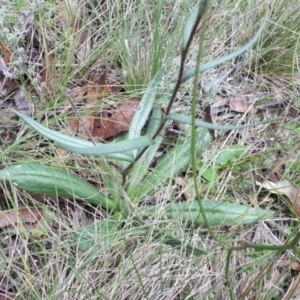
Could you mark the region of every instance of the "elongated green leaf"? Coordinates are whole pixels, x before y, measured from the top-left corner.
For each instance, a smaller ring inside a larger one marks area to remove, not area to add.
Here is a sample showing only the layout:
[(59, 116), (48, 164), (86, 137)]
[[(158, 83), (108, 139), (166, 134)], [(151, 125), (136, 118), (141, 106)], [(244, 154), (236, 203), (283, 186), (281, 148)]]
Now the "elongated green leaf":
[[(220, 57), (214, 60), (204, 64), (200, 65), (199, 72), (200, 73), (204, 72), (205, 70), (210, 69), (216, 66), (234, 58), (240, 55), (251, 47), (258, 39), (263, 30), (266, 23), (266, 18), (264, 18), (262, 23), (256, 33), (251, 40), (242, 47), (236, 51), (233, 52), (228, 55)], [(195, 67), (188, 70), (184, 73), (182, 78), (181, 83), (185, 82), (195, 75), (196, 69), (196, 67)]]
[[(139, 160), (139, 161), (135, 163), (130, 173), (130, 180), (128, 181), (128, 185), (126, 189), (129, 194), (133, 194), (136, 189), (137, 189), (147, 173), (150, 166), (154, 159), (158, 149), (162, 143), (165, 131), (165, 127), (159, 136), (155, 139), (155, 144), (150, 146)], [(162, 112), (161, 108), (157, 106), (153, 108), (152, 114), (150, 120), (147, 130), (146, 134), (149, 136), (153, 136), (156, 131), (162, 120)]]
[[(82, 227), (77, 228), (74, 235), (77, 246), (80, 250), (86, 250), (91, 251), (91, 255), (101, 249), (104, 253), (111, 246), (115, 245), (119, 242), (125, 238), (129, 240), (131, 235), (134, 240), (136, 235), (146, 234), (149, 230), (149, 225), (127, 229), (121, 229), (118, 222), (111, 220), (104, 220), (94, 224)], [(152, 236), (153, 239), (177, 249), (184, 247), (187, 254), (194, 254), (200, 256), (206, 254), (205, 250), (201, 248), (186, 244), (179, 239), (175, 237), (171, 236), (167, 234), (163, 230), (159, 230), (155, 229)]]
[[(196, 120), (196, 126), (208, 129), (221, 130), (227, 131), (230, 130), (236, 130), (240, 129), (249, 128), (263, 124), (272, 122), (278, 120), (278, 118), (274, 118), (274, 119), (248, 124), (240, 125), (224, 126), (216, 124), (208, 123), (201, 120)], [(177, 121), (182, 123), (191, 125), (191, 118), (180, 114), (174, 113), (172, 113), (165, 117), (166, 118), (164, 119)]]
[[(146, 177), (136, 189), (133, 196), (140, 200), (145, 196), (149, 196), (158, 188), (162, 185), (182, 172), (187, 170), (190, 164), (191, 160), (191, 140), (188, 136), (185, 140), (174, 147), (163, 156), (157, 165)], [(196, 155), (199, 156), (207, 148), (211, 141), (211, 137), (209, 133), (206, 129), (200, 129), (196, 132), (197, 136)]]
[(203, 14), (205, 9), (205, 5), (204, 7), (203, 2), (202, 0), (192, 11), (188, 20), (185, 26), (183, 34), (182, 47), (182, 53), (186, 50), (187, 44), (191, 34), (193, 28), (197, 19), (197, 17), (200, 13)]
[(47, 166), (36, 164), (19, 164), (21, 165), (16, 165), (0, 170), (0, 182), (6, 181), (9, 182), (18, 188), (31, 192), (40, 194), (44, 194), (52, 196), (59, 196), (78, 199), (81, 199), (93, 204), (98, 205), (110, 210), (116, 209), (116, 204), (97, 189), (95, 187), (79, 177), (71, 174), (69, 172)]
[[(59, 147), (71, 152), (76, 153), (87, 155), (107, 155), (111, 156), (112, 153), (122, 152), (126, 152), (131, 150), (145, 147), (151, 145), (156, 144), (150, 137), (146, 136), (141, 137), (132, 139), (132, 140), (121, 141), (108, 144), (96, 144), (96, 146), (82, 147), (78, 147), (75, 145), (71, 146), (61, 143), (57, 143)], [(129, 160), (127, 155), (126, 159), (122, 158), (124, 160)]]
[(148, 120), (159, 88), (161, 79), (164, 71), (164, 67), (162, 66), (157, 72), (149, 84), (147, 88), (147, 90), (142, 98), (138, 107), (131, 123), (130, 128), (128, 134), (128, 138), (131, 139), (138, 137), (141, 135), (141, 131), (144, 126)]
[(234, 144), (236, 145), (230, 145), (223, 147), (222, 148), (216, 156), (215, 159), (215, 163), (220, 165), (224, 165), (235, 161), (241, 156), (245, 153), (246, 150), (244, 146), (239, 144)]
[(183, 249), (184, 252), (188, 254), (195, 254), (193, 255), (201, 256), (207, 254), (207, 252), (203, 249), (199, 247), (192, 246), (191, 244), (187, 243), (187, 244), (181, 239), (179, 239), (175, 237), (173, 237), (168, 234), (163, 230), (154, 230), (153, 234), (153, 238), (156, 240), (160, 241), (165, 244), (170, 246), (176, 249)]
[(109, 144), (101, 144), (97, 143), (94, 147), (93, 143), (86, 141), (57, 132), (47, 128), (35, 121), (19, 112), (15, 111), (16, 114), (22, 119), (31, 127), (45, 137), (56, 142), (62, 148), (68, 151), (81, 154), (88, 155), (105, 155), (119, 159), (127, 161), (132, 162), (133, 160), (132, 156), (121, 152), (126, 152), (131, 150), (141, 148), (155, 143), (151, 138), (145, 136), (133, 139), (129, 141), (125, 141), (117, 142)]
[[(77, 246), (80, 250), (90, 250), (96, 245), (106, 248), (117, 242), (116, 235), (117, 237), (117, 233), (121, 231), (121, 229), (118, 222), (111, 220), (105, 220), (86, 226), (76, 228), (75, 235), (75, 239)], [(93, 250), (98, 250), (97, 248)]]
[[(163, 65), (157, 72), (149, 84), (147, 90), (142, 98), (133, 118), (132, 122), (131, 122), (128, 134), (128, 139), (130, 140), (140, 136), (141, 135), (141, 131), (145, 125), (149, 118), (157, 93), (159, 89), (161, 79), (164, 71)], [(135, 157), (137, 154), (137, 150), (133, 151)]]
[[(207, 219), (211, 225), (229, 225), (250, 224), (261, 220), (270, 218), (273, 214), (273, 212), (260, 209), (261, 208), (252, 208), (244, 205), (226, 202), (207, 200), (203, 200), (203, 207), (205, 211)], [(195, 224), (205, 224), (202, 216), (199, 210), (199, 206), (197, 201), (187, 201), (185, 202), (178, 202), (166, 204), (164, 207), (159, 207), (159, 214), (170, 219), (175, 219), (179, 218), (185, 221), (194, 223)], [(149, 216), (154, 216), (158, 207), (153, 206), (140, 207)]]
[[(193, 254), (201, 256), (206, 253), (204, 249), (187, 244), (181, 240), (169, 234), (161, 229), (153, 229), (151, 235), (153, 239), (170, 246), (174, 248), (185, 248), (185, 252), (189, 254)], [(129, 219), (130, 227), (133, 226), (135, 227), (135, 230), (142, 230), (143, 233), (146, 233), (153, 224), (149, 224), (145, 223), (145, 221), (140, 218), (136, 216), (131, 215), (132, 212), (127, 203), (124, 201), (120, 203), (120, 209), (125, 219)]]

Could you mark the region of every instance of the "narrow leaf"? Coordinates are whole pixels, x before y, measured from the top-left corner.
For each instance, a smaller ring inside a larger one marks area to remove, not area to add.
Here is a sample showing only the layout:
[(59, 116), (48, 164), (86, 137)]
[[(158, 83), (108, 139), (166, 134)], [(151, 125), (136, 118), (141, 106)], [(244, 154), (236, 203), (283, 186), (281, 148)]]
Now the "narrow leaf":
[(66, 171), (38, 164), (19, 164), (21, 165), (16, 165), (0, 170), (0, 182), (6, 181), (9, 182), (20, 189), (35, 193), (48, 195), (58, 197), (58, 196), (70, 198), (81, 199), (93, 204), (98, 205), (110, 210), (115, 209), (116, 205), (112, 200), (107, 197), (96, 188), (84, 180), (77, 176), (73, 175)]
[(199, 14), (203, 14), (205, 7), (202, 2), (195, 7), (190, 15), (188, 20), (186, 24), (183, 32), (182, 49), (182, 53), (184, 52), (187, 46), (188, 41), (192, 32), (192, 30), (194, 26), (196, 21)]
[(127, 161), (132, 162), (133, 160), (132, 156), (121, 152), (126, 152), (135, 149), (143, 147), (148, 146), (155, 142), (148, 137), (142, 137), (134, 139), (130, 141), (125, 141), (117, 142), (109, 144), (102, 144), (98, 143), (94, 147), (93, 143), (74, 137), (69, 136), (45, 127), (37, 122), (19, 112), (15, 111), (16, 114), (22, 119), (32, 128), (38, 132), (45, 137), (56, 142), (62, 148), (68, 151), (81, 154), (88, 155), (105, 155), (119, 159)]
[[(91, 250), (96, 245), (101, 245), (101, 247), (107, 248), (117, 241), (116, 238), (117, 233), (121, 231), (116, 221), (108, 220), (105, 220), (86, 226), (76, 228), (75, 234), (75, 239), (77, 246), (79, 250)], [(97, 250), (99, 249), (94, 249)]]
[[(141, 135), (141, 131), (145, 125), (149, 118), (149, 116), (153, 107), (154, 101), (156, 97), (157, 93), (159, 89), (161, 79), (164, 71), (164, 67), (162, 66), (157, 72), (149, 84), (147, 88), (147, 90), (140, 102), (132, 121), (130, 127), (128, 134), (128, 139), (133, 139), (140, 136)], [(135, 157), (137, 153), (137, 150), (133, 152)]]
[(244, 151), (246, 150), (244, 146), (239, 144), (234, 144), (236, 145), (229, 145), (220, 149), (220, 152), (216, 155), (215, 162), (220, 165), (224, 165), (235, 161), (246, 152)]
[(128, 135), (128, 138), (131, 139), (140, 136), (141, 132), (142, 129), (148, 120), (151, 111), (159, 88), (161, 79), (164, 71), (164, 67), (162, 66), (157, 72), (149, 84), (146, 92), (141, 100), (131, 123)]
[[(142, 157), (135, 163), (130, 173), (130, 178), (127, 189), (128, 194), (133, 194), (139, 186), (143, 180), (145, 175), (147, 174), (148, 170), (154, 159), (158, 149), (162, 143), (165, 131), (165, 127), (155, 140), (155, 144), (150, 146), (146, 151)], [(149, 136), (153, 136), (161, 122), (162, 118), (162, 112), (161, 108), (157, 106), (158, 107), (154, 107), (152, 113), (146, 133)]]
[[(159, 229), (154, 229), (151, 235), (153, 239), (170, 246), (174, 248), (184, 248), (184, 251), (188, 254), (193, 254), (201, 256), (206, 253), (204, 249), (187, 244), (183, 241), (165, 232), (165, 230)], [(129, 220), (130, 224), (130, 232), (132, 229), (132, 225), (137, 231), (141, 230), (145, 233), (149, 231), (147, 227), (154, 225), (147, 224), (140, 218), (136, 216), (132, 216), (131, 211), (128, 204), (124, 201), (120, 203), (120, 209), (124, 217)], [(124, 227), (122, 232), (124, 235)]]
[[(203, 64), (199, 67), (199, 73), (201, 73), (208, 69), (210, 69), (216, 66), (234, 58), (240, 55), (251, 47), (258, 39), (263, 30), (266, 23), (267, 18), (264, 18), (261, 25), (260, 26), (256, 33), (251, 40), (242, 47), (236, 51), (233, 52), (228, 55), (220, 57), (214, 60), (207, 63)], [(182, 78), (181, 83), (185, 82), (195, 75), (196, 69), (196, 67), (195, 67), (188, 70), (184, 73)]]
[[(138, 201), (145, 196), (149, 196), (162, 185), (167, 182), (171, 179), (177, 176), (182, 172), (187, 170), (191, 162), (191, 140), (188, 136), (183, 142), (179, 143), (169, 151), (162, 157), (157, 165), (144, 179), (134, 192), (134, 195)], [(208, 131), (204, 129), (201, 129), (196, 132), (197, 136), (196, 154), (197, 156), (201, 155), (203, 151), (207, 148), (211, 141), (211, 137)]]
[[(96, 146), (82, 147), (77, 147), (76, 145), (70, 146), (62, 143), (58, 143), (58, 146), (66, 150), (71, 152), (76, 153), (87, 155), (107, 155), (112, 156), (109, 154), (120, 152), (126, 152), (131, 150), (145, 147), (156, 143), (149, 137), (147, 136), (141, 136), (143, 137), (136, 138), (129, 140), (116, 142), (108, 144), (96, 144)], [(128, 161), (128, 156), (127, 156), (125, 160), (122, 156), (122, 160)]]
[[(207, 219), (211, 225), (229, 225), (250, 224), (261, 220), (270, 218), (273, 214), (273, 212), (260, 209), (261, 208), (253, 208), (243, 205), (234, 203), (208, 200), (203, 200), (203, 207), (205, 211)], [(157, 208), (156, 206), (140, 207), (149, 216), (154, 216), (158, 209), (160, 215), (164, 216), (170, 219), (179, 219), (196, 224), (205, 224), (204, 220), (199, 210), (199, 206), (197, 201), (186, 201), (184, 202), (178, 202), (167, 204), (162, 207)]]
[[(249, 128), (263, 124), (273, 122), (277, 120), (278, 120), (278, 118), (275, 118), (271, 119), (259, 122), (248, 124), (240, 125), (224, 126), (216, 124), (212, 124), (201, 120), (196, 120), (196, 126), (208, 129), (218, 130), (222, 130), (226, 131), (231, 130), (236, 130), (240, 129)], [(168, 120), (173, 120), (179, 122), (191, 125), (191, 119), (190, 117), (175, 113), (172, 113), (164, 117)]]

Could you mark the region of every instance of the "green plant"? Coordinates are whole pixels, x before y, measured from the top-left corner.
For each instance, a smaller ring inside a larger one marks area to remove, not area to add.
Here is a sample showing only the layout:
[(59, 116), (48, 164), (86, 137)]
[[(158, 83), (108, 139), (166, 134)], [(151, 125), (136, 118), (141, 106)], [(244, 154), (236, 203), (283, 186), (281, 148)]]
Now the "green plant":
[[(208, 1), (204, 1), (200, 6), (195, 9), (188, 21), (184, 33), (182, 48), (182, 59), (180, 72), (170, 101), (164, 117), (160, 108), (154, 105), (154, 100), (159, 93), (161, 78), (165, 69), (160, 68), (156, 73), (151, 81), (134, 118), (126, 141), (108, 144), (97, 144), (70, 137), (51, 130), (17, 112), (15, 113), (35, 130), (47, 138), (56, 142), (58, 146), (71, 152), (87, 155), (104, 155), (118, 160), (123, 173), (123, 183), (119, 178), (119, 173), (110, 167), (106, 180), (113, 195), (113, 201), (84, 180), (70, 174), (70, 172), (40, 165), (16, 165), (0, 171), (0, 181), (8, 181), (18, 187), (29, 191), (57, 196), (65, 196), (83, 199), (96, 205), (100, 205), (109, 212), (107, 219), (92, 227), (78, 228), (75, 236), (80, 248), (89, 249), (93, 243), (97, 233), (108, 237), (105, 239), (107, 246), (124, 239), (127, 232), (122, 227), (120, 221), (125, 222), (130, 220), (139, 233), (145, 234), (151, 230), (152, 226), (145, 222), (145, 218), (151, 218), (156, 212), (156, 207), (136, 208), (137, 203), (152, 195), (158, 186), (165, 184), (187, 169), (191, 163), (193, 156), (199, 155), (207, 148), (211, 141), (207, 128), (226, 130), (233, 130), (245, 127), (254, 126), (260, 123), (248, 125), (228, 127), (213, 125), (197, 120), (180, 115), (171, 113), (172, 106), (179, 88), (181, 84), (193, 76), (239, 55), (250, 47), (258, 38), (264, 26), (264, 21), (255, 35), (246, 45), (234, 53), (184, 72), (185, 60), (192, 40), (198, 27), (200, 21), (208, 7)], [(206, 201), (197, 197), (202, 205), (202, 210), (199, 209), (198, 201), (189, 201), (183, 205), (179, 203), (173, 203), (164, 207), (165, 212), (164, 217), (173, 219), (178, 217), (195, 224), (217, 225), (226, 224), (247, 224), (261, 219), (271, 217), (271, 213), (263, 210), (250, 208), (241, 205), (214, 201)], [(156, 166), (152, 168), (155, 155), (162, 142), (165, 125), (168, 120), (174, 120), (192, 125), (192, 128), (199, 127), (193, 134), (182, 139), (160, 159)], [(154, 238), (174, 247), (183, 245), (179, 239), (164, 234), (162, 229), (157, 225), (154, 229)], [(187, 251), (199, 254), (206, 253), (203, 249), (188, 245)], [(31, 184), (39, 179), (40, 185)], [(146, 135), (141, 137), (144, 128)], [(195, 144), (191, 147), (191, 138)], [(210, 218), (204, 217), (210, 213)], [(213, 216), (218, 215), (217, 219)]]
[[(191, 160), (190, 153), (190, 142), (188, 137), (181, 143), (176, 146), (161, 159), (159, 164), (147, 175), (146, 174), (151, 164), (157, 148), (162, 141), (155, 140), (164, 128), (166, 121), (170, 119), (186, 123), (191, 123), (190, 119), (178, 114), (170, 114), (173, 102), (180, 84), (192, 77), (196, 73), (196, 68), (183, 72), (185, 58), (188, 52), (189, 46), (207, 5), (204, 3), (195, 9), (187, 23), (184, 35), (182, 50), (182, 60), (180, 73), (167, 110), (166, 116), (157, 123), (157, 118), (152, 118), (153, 121), (149, 123), (147, 129), (149, 133), (154, 132), (152, 140), (148, 135), (140, 137), (141, 131), (145, 125), (153, 108), (154, 100), (158, 91), (160, 82), (164, 69), (160, 68), (149, 85), (148, 90), (141, 101), (131, 125), (128, 136), (128, 140), (109, 144), (101, 144), (93, 145), (93, 143), (59, 133), (48, 129), (36, 122), (16, 111), (15, 113), (34, 129), (45, 137), (54, 141), (62, 148), (69, 151), (86, 155), (105, 155), (127, 161), (133, 159), (135, 164), (141, 156), (145, 159), (148, 156), (143, 174), (140, 169), (134, 170), (133, 175), (140, 175), (140, 181), (131, 181), (131, 190), (136, 190), (139, 186), (141, 181), (143, 180), (143, 185), (147, 192), (142, 189), (131, 200), (133, 203), (139, 201), (146, 195), (150, 195), (162, 179), (159, 174), (166, 180), (175, 176), (186, 169), (189, 165)], [(34, 172), (44, 168), (46, 173), (51, 170), (52, 174), (45, 178), (45, 184), (57, 191), (56, 195), (62, 195), (57, 185), (59, 180), (55, 179), (55, 174), (62, 171), (60, 171), (40, 166), (32, 165), (32, 173), (27, 173), (23, 174), (23, 166), (12, 169), (2, 170), (2, 180), (9, 180), (25, 189), (32, 190), (29, 183), (33, 181)], [(257, 39), (264, 26), (264, 22), (254, 37), (242, 48), (232, 54), (203, 65), (199, 70), (199, 73), (207, 69), (222, 63), (234, 57), (239, 55), (253, 44)], [(197, 133), (197, 138), (203, 142), (198, 144), (198, 148), (199, 154), (210, 144), (210, 137), (206, 129), (200, 129)], [(213, 125), (197, 120), (195, 125), (200, 127), (218, 129), (231, 130), (258, 125), (256, 124), (229, 127)], [(102, 205), (106, 208), (110, 207), (108, 198)], [(75, 188), (73, 192), (74, 197), (85, 198), (81, 195), (77, 195)], [(52, 193), (48, 190), (40, 189), (40, 193)], [(159, 108), (154, 108), (153, 114), (158, 114)], [(22, 184), (18, 179), (18, 174), (22, 174)], [(173, 167), (173, 161), (179, 161), (180, 163)], [(71, 188), (75, 184), (70, 176)], [(152, 143), (155, 150), (148, 148)], [(138, 154), (137, 150), (138, 148), (144, 148)], [(52, 177), (54, 181), (48, 181)], [(145, 174), (146, 179), (142, 179)], [(124, 184), (126, 188), (126, 182)]]

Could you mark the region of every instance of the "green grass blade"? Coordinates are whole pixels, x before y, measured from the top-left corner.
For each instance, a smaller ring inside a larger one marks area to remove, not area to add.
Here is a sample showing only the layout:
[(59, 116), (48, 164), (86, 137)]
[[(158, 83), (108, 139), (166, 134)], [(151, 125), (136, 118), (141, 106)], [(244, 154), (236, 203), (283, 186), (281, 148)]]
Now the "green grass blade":
[[(269, 120), (248, 124), (240, 125), (224, 126), (210, 123), (202, 121), (203, 120), (196, 120), (196, 126), (199, 127), (208, 129), (221, 130), (227, 131), (230, 130), (236, 130), (240, 129), (249, 128), (263, 124), (272, 122), (278, 120), (278, 118), (274, 118)], [(175, 113), (171, 113), (171, 114), (165, 117), (165, 119), (170, 120), (177, 121), (182, 123), (191, 125), (191, 118), (180, 114)]]
[(71, 137), (56, 131), (54, 131), (42, 125), (28, 117), (16, 111), (14, 112), (22, 119), (31, 127), (39, 133), (45, 137), (56, 142), (58, 146), (68, 151), (81, 154), (88, 155), (106, 155), (115, 158), (132, 162), (133, 158), (127, 154), (121, 152), (125, 152), (144, 147), (154, 144), (154, 141), (150, 138), (146, 136), (133, 139), (129, 141), (122, 141), (109, 144), (101, 144), (97, 143), (95, 147), (93, 143), (79, 139), (75, 137)]
[[(210, 69), (216, 66), (234, 58), (240, 55), (251, 47), (258, 39), (263, 30), (266, 23), (267, 18), (264, 18), (259, 28), (251, 40), (242, 47), (236, 51), (233, 52), (225, 56), (220, 57), (210, 62), (201, 65), (199, 69), (199, 73), (201, 73), (208, 69)], [(188, 70), (184, 73), (182, 78), (181, 83), (185, 82), (195, 75), (196, 69), (196, 67), (195, 67)]]
[(16, 165), (0, 170), (0, 182), (6, 181), (11, 183), (16, 187), (20, 189), (39, 194), (43, 194), (58, 197), (58, 196), (65, 197), (72, 199), (81, 199), (93, 204), (98, 205), (110, 210), (114, 210), (116, 206), (113, 200), (108, 198), (95, 187), (79, 177), (71, 174), (69, 172), (51, 167), (37, 164), (19, 164), (21, 165)]
[[(270, 218), (273, 214), (273, 212), (257, 208), (248, 207), (244, 205), (222, 201), (203, 200), (203, 207), (210, 225), (228, 225), (251, 224), (261, 220)], [(164, 216), (172, 220), (180, 218), (179, 219), (196, 224), (205, 224), (203, 217), (200, 212), (199, 208), (198, 201), (187, 201), (183, 202), (175, 202), (167, 204), (163, 207), (159, 207), (159, 213)], [(157, 207), (155, 206), (147, 206), (139, 208), (145, 211), (146, 215), (151, 216), (155, 215)]]

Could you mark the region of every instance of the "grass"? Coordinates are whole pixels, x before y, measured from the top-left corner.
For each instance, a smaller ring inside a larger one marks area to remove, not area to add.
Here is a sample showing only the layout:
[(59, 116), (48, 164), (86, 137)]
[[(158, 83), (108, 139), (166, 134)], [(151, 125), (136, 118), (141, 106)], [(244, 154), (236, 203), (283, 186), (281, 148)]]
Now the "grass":
[[(112, 160), (75, 154), (61, 155), (56, 145), (47, 141), (30, 129), (16, 139), (19, 129), (1, 128), (1, 169), (19, 163), (38, 163), (66, 169), (92, 183), (105, 193), (111, 193), (114, 199), (122, 198), (138, 206), (153, 201), (157, 204), (158, 213), (143, 226), (135, 228), (133, 219), (124, 223), (121, 232), (112, 232), (114, 239), (111, 244), (108, 234), (94, 234), (94, 241), (87, 250), (80, 249), (73, 235), (77, 228), (108, 218), (107, 211), (83, 201), (38, 195), (23, 191), (8, 183), (2, 184), (2, 210), (24, 206), (43, 208), (45, 223), (35, 230), (28, 224), (13, 224), (1, 231), (0, 288), (21, 299), (230, 299), (224, 276), (228, 249), (232, 246), (241, 246), (244, 242), (269, 245), (281, 245), (297, 232), (298, 218), (290, 208), (285, 197), (270, 193), (255, 184), (268, 178), (270, 172), (283, 160), (279, 173), (298, 187), (298, 151), (290, 152), (298, 142), (299, 81), (298, 54), (299, 3), (293, 0), (286, 8), (280, 0), (274, 0), (271, 7), (266, 1), (224, 1), (213, 4), (208, 16), (204, 47), (203, 63), (238, 49), (253, 36), (262, 17), (268, 12), (267, 25), (258, 43), (239, 58), (200, 74), (201, 89), (197, 89), (197, 113), (200, 118), (205, 102), (214, 104), (220, 112), (212, 114), (216, 123), (227, 124), (243, 119), (249, 123), (278, 116), (282, 119), (271, 125), (264, 125), (239, 131), (219, 132), (219, 137), (197, 158), (196, 183), (203, 198), (239, 203), (274, 211), (275, 215), (270, 220), (257, 222), (251, 225), (219, 226), (212, 227), (216, 241), (209, 233), (205, 225), (190, 224), (178, 216), (170, 220), (163, 215), (163, 205), (170, 200), (194, 200), (195, 192), (191, 168), (155, 187), (155, 192), (147, 197), (138, 197), (139, 191), (134, 189), (134, 177), (130, 177), (124, 189), (116, 190), (111, 175), (112, 170), (120, 183), (122, 178)], [(96, 1), (81, 1), (76, 9), (67, 0), (38, 4), (25, 1), (2, 1), (2, 25), (10, 32), (0, 38), (15, 54), (10, 70), (27, 92), (35, 108), (34, 119), (50, 128), (70, 134), (67, 117), (74, 117), (71, 112), (65, 113), (66, 96), (72, 89), (97, 80), (106, 71), (107, 80), (120, 90), (106, 97), (101, 104), (103, 108), (124, 97), (141, 96), (146, 92), (147, 86), (162, 63), (167, 69), (162, 80), (162, 95), (156, 98), (156, 103), (166, 107), (180, 66), (180, 51), (183, 28), (196, 1), (150, 1), (137, 4), (133, 1), (107, 1), (101, 5)], [(234, 299), (281, 299), (288, 289), (293, 278), (291, 271), (293, 262), (298, 262), (298, 251), (245, 250), (234, 251), (230, 260), (230, 279), (233, 286)], [(168, 127), (153, 164), (159, 164), (163, 155), (185, 138), (176, 131), (189, 135), (191, 130), (180, 123)], [(224, 104), (231, 97), (253, 100), (259, 94), (264, 94), (259, 101), (262, 108), (255, 113), (232, 114)], [(186, 254), (186, 248), (175, 249), (165, 244), (166, 236), (155, 238), (157, 228), (163, 229), (164, 233), (181, 238), (184, 243), (207, 249), (207, 254), (200, 257)], [(193, 79), (180, 86), (174, 109), (188, 115), (191, 111), (193, 88)], [(236, 143), (243, 145), (246, 154), (224, 164), (218, 164), (218, 153)], [(50, 52), (54, 59), (55, 77), (52, 82), (41, 83), (40, 76), (44, 61), (43, 54), (47, 57), (50, 71)], [(187, 62), (188, 67), (196, 66), (199, 40), (194, 40)], [(206, 181), (201, 174), (210, 167), (218, 176), (218, 181)], [(24, 29), (23, 16), (24, 6), (30, 24)], [(230, 69), (231, 73), (220, 81), (220, 74)], [(10, 99), (10, 94), (2, 97), (1, 104)], [(273, 99), (277, 101), (275, 107), (268, 106)], [(79, 108), (80, 114), (85, 115), (84, 108)], [(137, 207), (134, 216), (140, 213)], [(287, 266), (282, 263), (288, 258)], [(91, 43), (85, 41), (90, 36)]]

